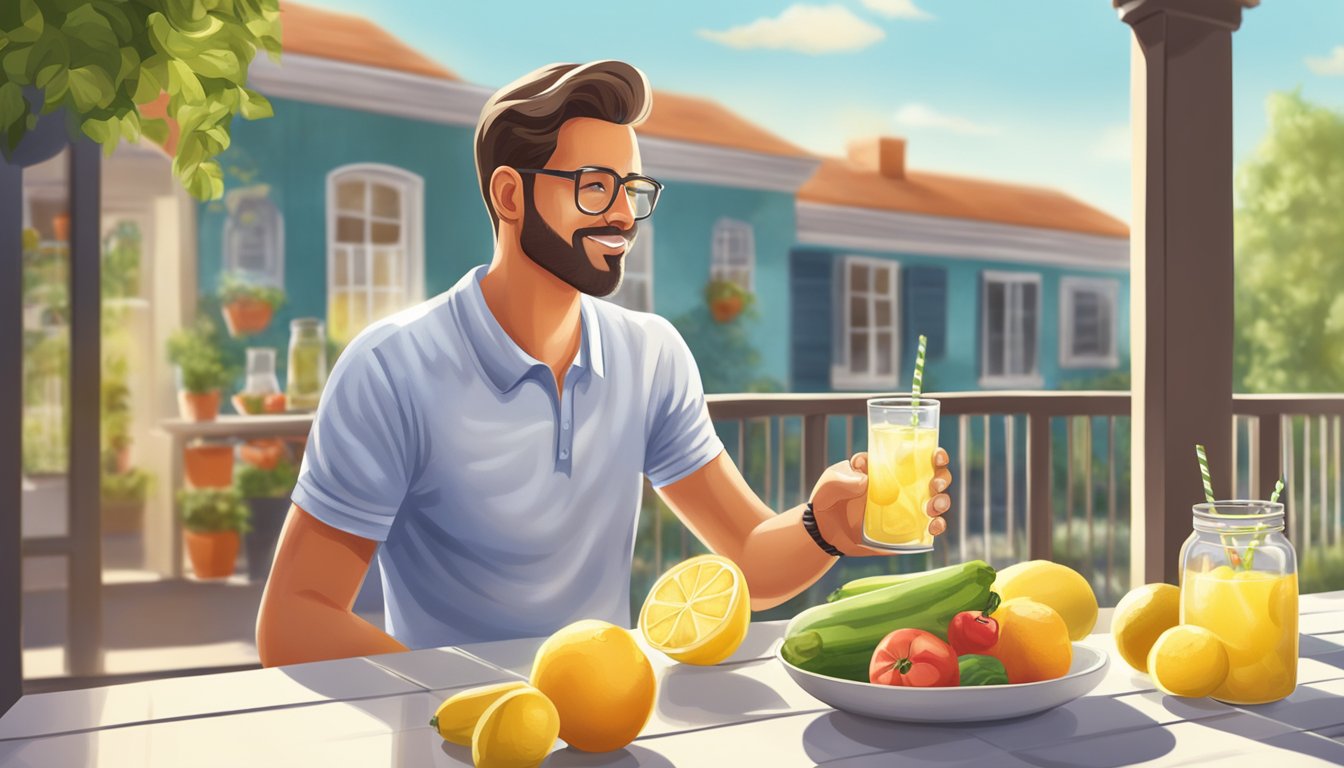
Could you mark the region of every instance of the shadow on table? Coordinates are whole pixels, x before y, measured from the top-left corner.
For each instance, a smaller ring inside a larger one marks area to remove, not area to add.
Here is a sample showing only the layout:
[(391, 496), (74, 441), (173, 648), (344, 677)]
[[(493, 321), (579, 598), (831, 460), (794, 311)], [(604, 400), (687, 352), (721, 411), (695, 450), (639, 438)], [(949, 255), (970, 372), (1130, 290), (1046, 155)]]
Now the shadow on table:
[(645, 748), (632, 744), (622, 749), (604, 753), (588, 753), (568, 747), (552, 752), (545, 762), (546, 768), (577, 768), (581, 766), (589, 768), (633, 768), (637, 766), (644, 768), (672, 768), (674, 764), (665, 757)]
[(1155, 722), (1133, 708), (1106, 697), (1079, 699), (1067, 705), (1036, 715), (984, 723), (924, 724), (890, 722), (836, 711), (815, 719), (805, 731), (803, 741), (808, 757), (820, 763), (843, 755), (866, 751), (901, 752), (975, 737), (1007, 752), (1129, 730), (1145, 729), (1144, 737), (1120, 754), (1089, 755), (1089, 768), (1115, 768), (1158, 759), (1175, 749), (1175, 738), (1165, 730), (1154, 728)]
[[(1299, 635), (1299, 655), (1303, 657), (1319, 657), (1344, 651), (1344, 644), (1336, 642), (1323, 638), (1311, 635)], [(1335, 666), (1341, 666), (1341, 662), (1337, 660), (1333, 662)]]
[(715, 668), (710, 670), (677, 666), (668, 670), (663, 677), (657, 701), (657, 714), (666, 721), (687, 726), (718, 725), (747, 716), (785, 712), (789, 710), (789, 704), (770, 686), (741, 674), (737, 670)]

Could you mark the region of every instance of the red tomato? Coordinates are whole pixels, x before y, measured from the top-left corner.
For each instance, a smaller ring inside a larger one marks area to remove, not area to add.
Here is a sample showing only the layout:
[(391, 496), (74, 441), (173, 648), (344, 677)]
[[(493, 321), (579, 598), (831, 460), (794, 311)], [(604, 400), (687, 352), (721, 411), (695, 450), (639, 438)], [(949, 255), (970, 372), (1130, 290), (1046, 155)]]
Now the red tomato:
[(899, 629), (890, 633), (878, 644), (870, 664), (870, 683), (910, 687), (939, 687), (959, 685), (959, 666), (956, 652), (946, 643), (931, 633), (916, 629)]
[(999, 631), (997, 620), (991, 617), (984, 617), (982, 611), (965, 611), (954, 616), (948, 628), (948, 642), (959, 655), (982, 654), (997, 643)]
[(264, 402), (264, 412), (269, 413), (281, 413), (285, 412), (286, 406), (286, 396), (282, 393), (267, 395)]

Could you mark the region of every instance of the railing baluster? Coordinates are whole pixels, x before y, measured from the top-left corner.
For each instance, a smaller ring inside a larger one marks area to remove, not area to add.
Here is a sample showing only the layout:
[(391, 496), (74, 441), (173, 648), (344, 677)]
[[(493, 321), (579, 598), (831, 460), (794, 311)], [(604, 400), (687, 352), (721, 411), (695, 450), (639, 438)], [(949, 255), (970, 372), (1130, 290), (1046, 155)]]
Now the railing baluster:
[(989, 414), (983, 414), (984, 443), (984, 468), (982, 480), (983, 496), (982, 521), (983, 527), (982, 533), (984, 557), (985, 561), (992, 563), (991, 532), (991, 423)]
[(1328, 433), (1328, 424), (1325, 416), (1319, 416), (1318, 432), (1319, 482), (1320, 494), (1319, 505), (1317, 505), (1320, 530), (1319, 540), (1322, 546), (1328, 545), (1329, 541), (1328, 518), (1328, 487), (1327, 483)]
[(1116, 436), (1117, 420), (1115, 416), (1110, 416), (1108, 422), (1108, 515), (1107, 538), (1106, 575), (1106, 598), (1109, 604), (1113, 596), (1114, 574), (1114, 555), (1117, 499)]
[(853, 426), (854, 419), (852, 415), (845, 415), (845, 421), (846, 459), (854, 455)]
[[(1282, 441), (1283, 472), (1287, 480), (1287, 494), (1284, 500), (1288, 502), (1286, 513), (1288, 529), (1295, 547), (1303, 547), (1304, 545), (1298, 523), (1299, 507), (1297, 500), (1300, 496), (1300, 490), (1295, 477), (1295, 426), (1291, 417), (1287, 415), (1280, 416)], [(1300, 553), (1305, 556), (1305, 549)]]
[(1015, 495), (1016, 491), (1015, 474), (1015, 455), (1016, 451), (1015, 428), (1015, 416), (1011, 414), (1004, 414), (1005, 436), (1006, 484), (1007, 492), (1006, 511), (1006, 532), (1008, 547), (1008, 556), (1010, 560), (1018, 551), (1016, 539), (1015, 520)]
[(1073, 445), (1074, 417), (1067, 415), (1064, 419), (1065, 424), (1066, 468), (1065, 523), (1066, 530), (1065, 545), (1065, 555), (1072, 557), (1073, 553), (1073, 492), (1074, 486)]
[(1253, 492), (1254, 498), (1267, 498), (1274, 484), (1286, 467), (1283, 434), (1284, 420), (1279, 414), (1256, 417), (1257, 437), (1256, 441), (1258, 453), (1255, 474), (1257, 485)]
[(1050, 416), (1038, 411), (1034, 411), (1027, 414), (1028, 451), (1028, 503), (1026, 519), (1028, 546), (1028, 559), (1050, 560), (1053, 556), (1052, 536), (1053, 514), (1052, 507), (1051, 436)]
[(801, 425), (801, 461), (799, 482), (800, 488), (800, 503), (806, 502), (810, 496), (810, 491), (828, 466), (828, 445), (829, 441), (828, 418), (825, 414), (811, 414), (803, 417)]
[(969, 512), (970, 483), (968, 462), (969, 424), (969, 418), (963, 414), (957, 416), (958, 428), (958, 449), (957, 470), (962, 474), (963, 482), (958, 494), (959, 507), (958, 520), (958, 542), (959, 554), (961, 562), (965, 562), (969, 559), (967, 549), (967, 520)]
[(1312, 536), (1312, 511), (1311, 440), (1311, 419), (1309, 415), (1304, 415), (1302, 419), (1303, 423), (1303, 430), (1302, 457), (1301, 461), (1303, 481), (1303, 493), (1300, 519), (1304, 534), (1303, 553), (1311, 550)]
[(1260, 498), (1259, 491), (1262, 471), (1261, 462), (1260, 427), (1263, 417), (1252, 417), (1247, 419), (1249, 449), (1248, 476), (1248, 498)]
[(1086, 495), (1085, 500), (1085, 517), (1086, 523), (1085, 536), (1086, 568), (1087, 578), (1091, 581), (1095, 574), (1094, 570), (1093, 497), (1093, 464), (1092, 416), (1083, 416), (1085, 445), (1084, 455), (1085, 461), (1084, 483)]
[(1333, 436), (1335, 489), (1334, 499), (1335, 503), (1334, 512), (1334, 543), (1338, 545), (1341, 539), (1341, 513), (1344, 509), (1344, 477), (1341, 473), (1341, 430), (1342, 424), (1340, 416), (1334, 416), (1334, 432)]
[(746, 419), (737, 419), (737, 460), (738, 466), (744, 477), (746, 477), (746, 471), (745, 467), (746, 463), (745, 442)]
[(763, 426), (763, 436), (765, 448), (764, 455), (764, 500), (766, 504), (776, 511), (782, 511), (778, 503), (772, 503), (772, 473), (774, 465), (774, 453), (772, 435), (773, 416), (767, 416), (762, 418)]

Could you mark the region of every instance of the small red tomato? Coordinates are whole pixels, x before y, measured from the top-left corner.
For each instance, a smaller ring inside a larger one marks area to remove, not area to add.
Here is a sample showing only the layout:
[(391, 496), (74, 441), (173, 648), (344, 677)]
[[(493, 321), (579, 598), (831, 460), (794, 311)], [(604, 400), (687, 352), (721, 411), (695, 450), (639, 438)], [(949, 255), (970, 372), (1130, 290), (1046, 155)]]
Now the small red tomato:
[(960, 673), (957, 655), (953, 648), (931, 633), (917, 629), (899, 629), (890, 633), (878, 644), (870, 664), (870, 683), (909, 687), (939, 687), (960, 685)]
[(948, 627), (948, 642), (959, 655), (982, 654), (997, 643), (999, 631), (996, 619), (984, 616), (982, 611), (965, 611), (955, 615)]
[(266, 396), (264, 402), (264, 412), (269, 413), (283, 413), (286, 408), (286, 396), (282, 393), (271, 394)]

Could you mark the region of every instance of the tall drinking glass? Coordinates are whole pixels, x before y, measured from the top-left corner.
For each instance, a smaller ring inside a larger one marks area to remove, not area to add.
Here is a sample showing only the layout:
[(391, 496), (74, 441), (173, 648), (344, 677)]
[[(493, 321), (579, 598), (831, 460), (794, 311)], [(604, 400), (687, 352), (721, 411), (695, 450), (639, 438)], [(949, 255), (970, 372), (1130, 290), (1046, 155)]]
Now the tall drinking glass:
[(931, 496), (930, 486), (934, 473), (933, 457), (938, 445), (940, 403), (935, 399), (920, 397), (917, 404), (910, 396), (868, 400), (868, 496), (864, 519), (864, 541), (867, 546), (901, 552), (925, 552), (933, 550), (933, 536), (930, 532), (926, 508)]

